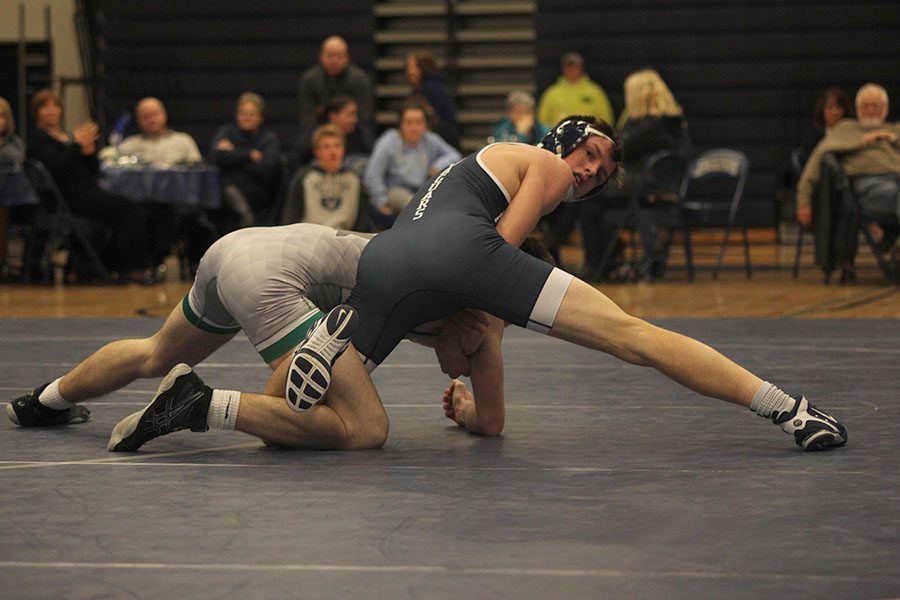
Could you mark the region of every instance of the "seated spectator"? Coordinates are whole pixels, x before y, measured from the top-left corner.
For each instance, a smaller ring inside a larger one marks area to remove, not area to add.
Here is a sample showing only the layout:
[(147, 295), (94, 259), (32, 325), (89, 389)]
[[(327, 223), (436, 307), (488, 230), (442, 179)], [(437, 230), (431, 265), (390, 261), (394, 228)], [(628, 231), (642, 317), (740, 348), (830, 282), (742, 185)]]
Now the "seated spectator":
[[(797, 219), (803, 226), (813, 225), (812, 199), (820, 180), (823, 155), (830, 152), (838, 155), (842, 166), (851, 183), (862, 217), (866, 220), (876, 244), (882, 242), (884, 233), (880, 223), (900, 221), (900, 129), (900, 122), (886, 123), (890, 100), (886, 91), (881, 85), (870, 83), (860, 87), (855, 100), (857, 119), (844, 118), (832, 127), (815, 147), (804, 168), (797, 187)], [(844, 264), (843, 269), (852, 269), (852, 265)]]
[(436, 117), (436, 122), (432, 124), (431, 129), (451, 145), (459, 148), (459, 130), (455, 102), (440, 73), (434, 55), (427, 50), (419, 50), (408, 54), (406, 58), (405, 76), (411, 87), (413, 96), (420, 96), (425, 99), (432, 108)]
[(0, 168), (21, 168), (25, 157), (25, 145), (23, 141), (15, 132), (15, 123), (11, 107), (7, 100), (0, 96)]
[(439, 136), (427, 129), (426, 106), (416, 99), (407, 99), (399, 109), (399, 127), (389, 129), (379, 137), (367, 165), (364, 180), (373, 207), (382, 215), (392, 220), (410, 201), (415, 191), (430, 178), (461, 158), (460, 153)]
[(291, 183), (281, 217), (281, 224), (300, 222), (317, 223), (340, 229), (353, 229), (358, 219), (361, 200), (361, 181), (357, 174), (345, 166), (345, 133), (335, 124), (326, 124), (318, 127), (312, 135), (315, 158), (311, 164), (297, 172)]
[[(15, 133), (15, 123), (10, 105), (4, 98), (0, 97), (0, 169), (20, 169), (25, 159), (25, 144)], [(7, 242), (7, 231), (9, 227), (11, 211), (9, 207), (0, 206), (0, 282), (8, 277), (8, 269), (6, 264)]]
[(126, 138), (118, 145), (119, 155), (135, 156), (140, 161), (146, 164), (163, 168), (179, 165), (195, 165), (203, 161), (199, 148), (193, 138), (187, 133), (174, 131), (168, 127), (168, 117), (163, 103), (158, 98), (148, 97), (138, 102), (135, 111), (140, 133)]
[(246, 91), (237, 101), (235, 123), (224, 124), (216, 132), (211, 143), (210, 154), (213, 162), (220, 169), (224, 204), (237, 220), (237, 228), (269, 223), (278, 190), (280, 171), (280, 145), (277, 135), (264, 124), (264, 101), (259, 95)]
[[(619, 133), (620, 145), (623, 157), (624, 175), (621, 187), (605, 189), (602, 197), (582, 203), (580, 214), (584, 239), (586, 276), (591, 280), (602, 279), (608, 273), (598, 273), (599, 264), (612, 232), (603, 222), (604, 204), (625, 204), (640, 184), (642, 165), (647, 158), (662, 150), (681, 150), (686, 136), (687, 125), (679, 105), (665, 82), (655, 70), (646, 69), (630, 74), (624, 84), (625, 105), (628, 117)], [(658, 232), (645, 219), (638, 223), (645, 256), (644, 276), (653, 280), (663, 275), (669, 240), (668, 233)]]
[(614, 115), (612, 106), (605, 91), (585, 73), (583, 56), (576, 52), (568, 52), (562, 57), (561, 64), (562, 73), (556, 82), (547, 88), (541, 96), (538, 111), (538, 121), (548, 124), (555, 124), (569, 115), (590, 115), (610, 123), (614, 123)]
[(494, 125), (489, 141), (496, 142), (518, 142), (530, 144), (537, 144), (550, 129), (537, 120), (535, 114), (535, 99), (531, 94), (525, 91), (517, 90), (509, 93), (506, 103), (507, 115)]
[(824, 90), (815, 103), (812, 116), (813, 130), (805, 134), (802, 144), (801, 167), (805, 162), (815, 147), (823, 138), (825, 134), (833, 128), (841, 119), (854, 117), (852, 102), (848, 93), (840, 87), (833, 86)]
[(298, 86), (299, 108), (300, 114), (299, 119), (301, 130), (312, 130), (319, 124), (323, 109), (335, 96), (342, 95), (351, 96), (356, 102), (358, 107), (360, 126), (371, 131), (374, 126), (374, 94), (372, 82), (368, 74), (351, 62), (348, 43), (341, 36), (330, 36), (322, 42), (319, 57), (319, 64), (310, 67), (301, 75)]
[[(364, 172), (365, 162), (372, 151), (374, 144), (374, 139), (369, 129), (359, 125), (358, 114), (358, 105), (352, 97), (344, 95), (339, 95), (331, 99), (325, 106), (325, 124), (333, 124), (340, 128), (344, 133), (346, 139), (344, 160), (346, 165), (361, 176)], [(311, 141), (317, 126), (303, 132), (297, 139), (291, 151), (290, 164), (291, 170), (295, 171), (312, 160), (315, 155)]]
[(96, 154), (99, 131), (97, 124), (91, 121), (80, 124), (70, 135), (62, 129), (62, 104), (58, 95), (50, 89), (37, 91), (31, 101), (31, 112), (36, 124), (29, 136), (27, 154), (43, 163), (54, 179), (74, 214), (97, 221), (111, 231), (113, 243), (112, 251), (103, 255), (108, 269), (121, 273), (125, 281), (144, 283), (153, 282), (147, 269), (153, 259), (148, 251), (149, 235), (146, 218), (140, 206), (130, 199), (102, 189), (96, 184), (99, 166)]

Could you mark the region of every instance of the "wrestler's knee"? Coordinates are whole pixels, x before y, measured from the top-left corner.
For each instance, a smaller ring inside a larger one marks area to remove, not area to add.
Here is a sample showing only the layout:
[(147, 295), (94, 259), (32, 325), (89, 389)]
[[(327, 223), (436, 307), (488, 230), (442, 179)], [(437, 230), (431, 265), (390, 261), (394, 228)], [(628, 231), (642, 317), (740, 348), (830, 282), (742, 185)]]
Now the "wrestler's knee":
[(360, 421), (347, 425), (346, 449), (374, 449), (381, 448), (385, 443), (387, 439), (389, 431), (389, 422), (386, 414), (382, 411), (379, 415), (364, 422)]

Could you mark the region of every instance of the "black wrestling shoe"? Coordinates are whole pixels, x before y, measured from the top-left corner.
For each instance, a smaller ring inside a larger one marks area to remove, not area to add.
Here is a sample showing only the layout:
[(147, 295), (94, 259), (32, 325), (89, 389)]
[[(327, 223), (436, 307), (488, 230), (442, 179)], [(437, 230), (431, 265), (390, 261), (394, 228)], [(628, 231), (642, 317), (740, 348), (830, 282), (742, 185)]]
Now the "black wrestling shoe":
[(338, 357), (345, 351), (358, 324), (358, 318), (354, 309), (348, 305), (343, 304), (334, 308), (310, 329), (305, 340), (294, 351), (288, 373), (285, 396), (289, 406), (298, 411), (307, 410), (322, 399), (330, 384), (332, 368)]
[(40, 395), (49, 384), (44, 384), (29, 394), (24, 395), (7, 404), (6, 409), (7, 416), (13, 423), (25, 427), (47, 427), (64, 425), (72, 423), (83, 423), (90, 419), (90, 410), (80, 405), (75, 405), (71, 408), (59, 410), (48, 407), (40, 403), (38, 399)]
[(213, 391), (185, 364), (178, 364), (168, 373), (161, 383), (152, 401), (142, 410), (134, 413), (123, 419), (115, 426), (108, 443), (108, 451), (135, 451), (148, 441), (165, 434), (186, 429), (197, 432), (208, 431), (207, 418)]
[(772, 414), (773, 423), (779, 424), (785, 433), (793, 434), (797, 445), (807, 451), (816, 451), (823, 450), (844, 445), (848, 438), (847, 432), (844, 426), (835, 419), (809, 403), (804, 396), (794, 398), (797, 402), (790, 411)]

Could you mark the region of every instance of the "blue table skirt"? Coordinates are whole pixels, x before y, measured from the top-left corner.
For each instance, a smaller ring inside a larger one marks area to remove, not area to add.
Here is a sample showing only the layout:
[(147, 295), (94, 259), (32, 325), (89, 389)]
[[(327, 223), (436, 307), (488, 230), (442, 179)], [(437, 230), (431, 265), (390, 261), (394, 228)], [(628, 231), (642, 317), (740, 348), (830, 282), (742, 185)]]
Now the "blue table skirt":
[(0, 207), (8, 207), (20, 205), (37, 204), (38, 200), (26, 176), (22, 170), (16, 169), (0, 169)]
[(173, 168), (165, 169), (148, 167), (134, 168), (109, 168), (103, 167), (98, 183), (102, 188), (124, 195), (139, 201), (173, 204), (185, 211), (209, 209), (217, 209), (221, 207), (221, 193), (218, 170), (211, 168)]

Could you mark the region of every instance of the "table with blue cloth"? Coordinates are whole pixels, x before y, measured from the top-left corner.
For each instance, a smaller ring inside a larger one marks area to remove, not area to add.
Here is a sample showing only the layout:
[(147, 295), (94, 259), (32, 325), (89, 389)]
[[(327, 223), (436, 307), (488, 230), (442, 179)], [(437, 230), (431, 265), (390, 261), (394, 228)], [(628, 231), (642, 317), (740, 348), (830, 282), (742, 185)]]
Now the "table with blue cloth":
[(106, 190), (124, 195), (137, 201), (173, 204), (182, 213), (194, 212), (207, 209), (217, 209), (221, 207), (221, 194), (218, 169), (206, 167), (178, 167), (164, 168), (141, 166), (139, 167), (102, 167), (98, 184)]
[(8, 207), (38, 203), (38, 199), (30, 184), (26, 175), (21, 169), (12, 169), (0, 168), (0, 207)]

